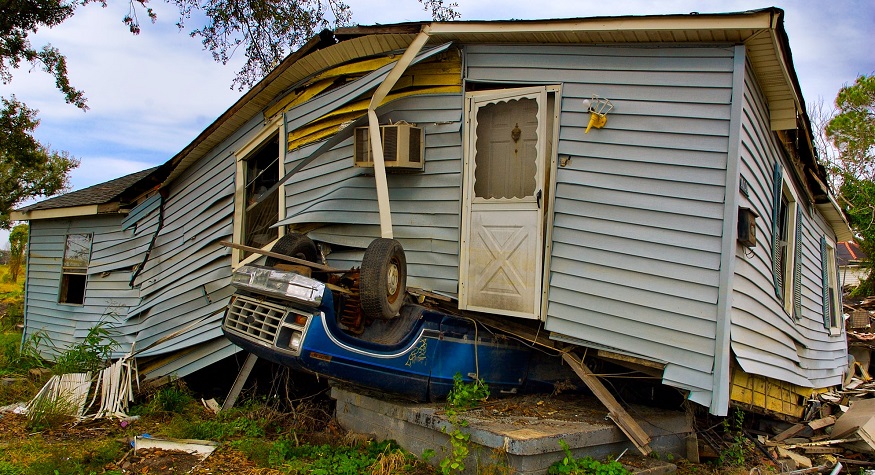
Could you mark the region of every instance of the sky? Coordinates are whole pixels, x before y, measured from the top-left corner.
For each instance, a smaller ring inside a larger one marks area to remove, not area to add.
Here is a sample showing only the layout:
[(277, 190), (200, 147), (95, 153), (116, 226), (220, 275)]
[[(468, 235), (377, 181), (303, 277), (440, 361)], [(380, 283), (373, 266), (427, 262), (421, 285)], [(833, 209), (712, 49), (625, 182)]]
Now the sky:
[[(55, 150), (65, 150), (82, 162), (70, 175), (73, 191), (163, 163), (180, 151), (243, 94), (230, 86), (244, 59), (240, 53), (227, 65), (216, 64), (198, 41), (176, 26), (177, 12), (174, 7), (158, 0), (148, 3), (157, 11), (158, 21), (152, 25), (140, 10), (142, 34), (132, 36), (121, 20), (128, 11), (128, 2), (110, 0), (105, 8), (96, 2), (79, 8), (73, 17), (55, 28), (41, 30), (30, 38), (35, 48), (50, 43), (67, 56), (69, 77), (74, 86), (85, 91), (90, 109), (86, 113), (65, 103), (51, 76), (24, 63), (9, 84), (0, 84), (0, 96), (14, 95), (30, 107), (38, 109), (41, 122), (35, 133), (37, 140)], [(875, 74), (875, 3), (871, 0), (771, 0), (725, 0), (719, 1), (663, 0), (552, 0), (548, 2), (527, 0), (457, 0), (462, 20), (537, 19), (599, 16), (736, 12), (775, 6), (785, 10), (785, 25), (803, 95), (808, 106), (821, 100), (830, 108), (839, 89), (862, 74)], [(353, 10), (353, 22), (364, 25), (429, 20), (417, 0), (346, 0)], [(8, 232), (0, 231), (0, 247), (8, 247)]]

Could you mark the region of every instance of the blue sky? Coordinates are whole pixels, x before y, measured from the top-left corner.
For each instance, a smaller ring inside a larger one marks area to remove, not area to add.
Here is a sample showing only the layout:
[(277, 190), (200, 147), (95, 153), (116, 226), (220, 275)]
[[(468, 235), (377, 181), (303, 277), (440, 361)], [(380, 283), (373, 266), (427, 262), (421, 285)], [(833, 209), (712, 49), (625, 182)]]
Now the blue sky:
[[(198, 41), (176, 27), (176, 9), (158, 0), (149, 3), (159, 15), (156, 25), (143, 21), (141, 34), (133, 37), (120, 20), (128, 12), (128, 2), (110, 1), (105, 9), (95, 2), (78, 10), (74, 17), (56, 28), (41, 30), (30, 39), (37, 48), (49, 42), (67, 56), (69, 76), (74, 86), (85, 91), (90, 109), (87, 113), (65, 103), (49, 75), (26, 65), (17, 71), (11, 84), (0, 85), (0, 96), (13, 95), (39, 111), (41, 124), (36, 131), (37, 138), (54, 149), (67, 151), (81, 160), (81, 166), (72, 173), (72, 189), (79, 189), (165, 162), (192, 141), (197, 135), (242, 95), (229, 87), (242, 62), (242, 54), (226, 66), (214, 62)], [(593, 16), (731, 12), (775, 6), (785, 9), (785, 23), (802, 92), (808, 105), (822, 98), (830, 107), (840, 86), (853, 82), (858, 75), (875, 73), (875, 53), (872, 46), (872, 32), (875, 28), (875, 3), (870, 0), (836, 0), (829, 2), (811, 0), (764, 2), (741, 0), (708, 1), (668, 0), (619, 0), (611, 2), (584, 0), (553, 0), (546, 2), (507, 0), (458, 0), (463, 20), (566, 18)], [(392, 23), (428, 19), (417, 0), (347, 0), (353, 11), (353, 20), (360, 24)], [(0, 247), (6, 247), (9, 233), (0, 231)]]

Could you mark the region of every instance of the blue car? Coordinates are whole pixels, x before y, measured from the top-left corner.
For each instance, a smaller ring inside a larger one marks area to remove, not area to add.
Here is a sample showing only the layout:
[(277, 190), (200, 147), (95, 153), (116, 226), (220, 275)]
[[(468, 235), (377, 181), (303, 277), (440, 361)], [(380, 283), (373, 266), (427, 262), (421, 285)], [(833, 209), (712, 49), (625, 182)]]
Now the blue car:
[(454, 374), (460, 373), (467, 382), (476, 378), (488, 384), (492, 394), (514, 392), (524, 383), (529, 363), (530, 349), (517, 341), (489, 331), (472, 320), (415, 304), (405, 303), (393, 319), (376, 319), (355, 329), (345, 324), (341, 315), (349, 305), (343, 301), (356, 297), (350, 292), (289, 270), (266, 266), (248, 265), (235, 270), (232, 280), (235, 291), (224, 317), (223, 330), (229, 340), (259, 357), (296, 369), (315, 373), (333, 379), (419, 401), (433, 401), (445, 398), (452, 387)]

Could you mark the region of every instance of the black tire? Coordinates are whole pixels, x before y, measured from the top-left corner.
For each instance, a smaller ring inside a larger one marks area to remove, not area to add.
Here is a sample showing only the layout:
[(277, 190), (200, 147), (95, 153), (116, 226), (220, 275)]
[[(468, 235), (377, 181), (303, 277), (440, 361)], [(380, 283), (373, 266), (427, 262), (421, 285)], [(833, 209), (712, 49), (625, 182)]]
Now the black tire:
[[(291, 233), (283, 236), (272, 246), (271, 252), (277, 253), (316, 263), (319, 263), (319, 252), (314, 242), (308, 237), (299, 233)], [(265, 261), (265, 265), (269, 267), (282, 263), (293, 264), (290, 262), (268, 256)]]
[(397, 316), (404, 302), (406, 291), (406, 258), (401, 244), (394, 239), (378, 238), (371, 243), (364, 254), (361, 270), (360, 293), (362, 311), (365, 318), (378, 319), (391, 319)]

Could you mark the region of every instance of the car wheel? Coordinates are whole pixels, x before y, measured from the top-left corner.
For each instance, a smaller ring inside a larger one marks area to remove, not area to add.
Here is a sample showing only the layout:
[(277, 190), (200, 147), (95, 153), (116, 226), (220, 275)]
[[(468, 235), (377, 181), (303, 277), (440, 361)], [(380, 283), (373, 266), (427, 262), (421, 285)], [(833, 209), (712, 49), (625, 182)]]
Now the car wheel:
[(391, 319), (397, 316), (403, 304), (406, 291), (406, 258), (401, 244), (394, 239), (380, 238), (373, 241), (364, 253), (361, 270), (361, 287), (360, 294), (362, 311), (366, 318), (379, 319)]
[[(308, 237), (299, 233), (291, 233), (283, 236), (272, 246), (271, 252), (277, 253), (304, 260), (318, 263), (319, 253), (315, 243)], [(265, 265), (270, 267), (281, 263), (292, 264), (290, 262), (268, 256), (265, 261)]]

